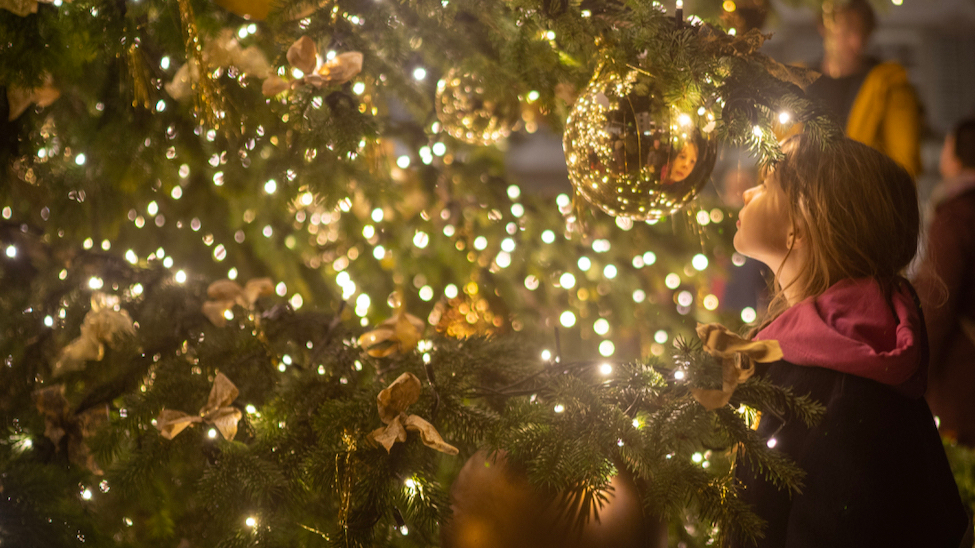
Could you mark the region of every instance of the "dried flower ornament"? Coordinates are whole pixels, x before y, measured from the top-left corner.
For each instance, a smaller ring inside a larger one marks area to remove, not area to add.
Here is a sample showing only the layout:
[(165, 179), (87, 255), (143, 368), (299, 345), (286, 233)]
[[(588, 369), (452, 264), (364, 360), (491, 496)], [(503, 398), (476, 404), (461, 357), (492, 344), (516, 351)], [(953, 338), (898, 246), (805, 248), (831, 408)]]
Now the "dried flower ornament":
[(318, 54), (316, 43), (310, 38), (304, 35), (291, 45), (287, 53), (287, 58), (290, 65), (301, 72), (302, 76), (290, 82), (278, 76), (271, 76), (266, 79), (262, 87), (262, 93), (266, 96), (272, 96), (300, 85), (309, 84), (319, 88), (327, 86), (338, 85), (347, 82), (361, 72), (363, 61), (363, 54), (359, 52), (344, 52), (324, 62)]

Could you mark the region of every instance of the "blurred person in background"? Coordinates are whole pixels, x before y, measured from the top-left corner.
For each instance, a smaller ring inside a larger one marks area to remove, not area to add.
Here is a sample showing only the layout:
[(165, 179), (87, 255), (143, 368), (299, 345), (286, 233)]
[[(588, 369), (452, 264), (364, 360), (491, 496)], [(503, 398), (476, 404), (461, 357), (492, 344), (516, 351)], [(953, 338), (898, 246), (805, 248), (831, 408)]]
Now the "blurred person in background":
[(946, 137), (940, 159), (941, 184), (934, 190), (931, 201), (930, 223), (914, 283), (921, 301), (927, 327), (930, 349), (929, 385), (926, 397), (935, 416), (939, 417), (941, 434), (967, 446), (975, 447), (975, 117), (960, 122)]
[(919, 141), (921, 120), (920, 110), (914, 89), (904, 68), (896, 62), (882, 62), (866, 55), (867, 44), (876, 25), (876, 15), (867, 0), (828, 0), (824, 3), (819, 28), (823, 40), (824, 56), (817, 68), (823, 75), (807, 89), (807, 93), (830, 109), (849, 137), (884, 153), (905, 168), (915, 179), (921, 170)]

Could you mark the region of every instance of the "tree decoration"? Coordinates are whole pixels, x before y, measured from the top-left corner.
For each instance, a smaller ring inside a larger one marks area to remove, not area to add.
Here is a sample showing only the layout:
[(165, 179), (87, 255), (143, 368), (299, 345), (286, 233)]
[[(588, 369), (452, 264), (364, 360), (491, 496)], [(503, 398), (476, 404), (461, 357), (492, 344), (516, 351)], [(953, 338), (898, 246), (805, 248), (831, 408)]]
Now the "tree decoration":
[(222, 373), (217, 373), (206, 404), (202, 408), (197, 416), (190, 415), (176, 410), (163, 409), (156, 420), (156, 427), (164, 438), (171, 440), (182, 431), (193, 424), (206, 422), (214, 425), (226, 440), (233, 440), (237, 431), (237, 425), (242, 416), (241, 411), (231, 405), (238, 395), (238, 391), (235, 385)]
[(0, 9), (5, 9), (19, 16), (24, 17), (37, 12), (39, 3), (53, 3), (53, 0), (0, 0)]
[(325, 61), (318, 55), (316, 43), (307, 36), (303, 36), (292, 44), (287, 53), (288, 62), (301, 73), (301, 76), (290, 82), (278, 76), (273, 75), (267, 78), (262, 87), (262, 93), (266, 96), (271, 96), (307, 83), (318, 88), (342, 84), (349, 81), (362, 71), (363, 53), (355, 51), (341, 53)]
[(53, 85), (51, 75), (46, 75), (44, 82), (40, 87), (31, 89), (14, 86), (7, 86), (7, 99), (9, 107), (8, 121), (12, 121), (21, 115), (31, 104), (35, 104), (40, 107), (46, 107), (54, 103), (60, 96), (60, 91)]
[[(231, 29), (224, 29), (213, 39), (208, 41), (203, 49), (202, 56), (206, 64), (211, 70), (218, 67), (224, 68), (233, 67), (239, 69), (242, 73), (260, 78), (266, 78), (271, 74), (272, 68), (262, 50), (254, 45), (243, 49)], [(166, 91), (175, 99), (181, 101), (191, 96), (200, 79), (199, 63), (192, 57), (178, 69), (171, 82), (165, 84)]]
[(208, 299), (201, 307), (202, 313), (215, 325), (219, 327), (225, 326), (227, 322), (226, 313), (236, 304), (248, 310), (252, 310), (258, 298), (273, 294), (274, 290), (273, 281), (269, 278), (256, 278), (248, 281), (243, 288), (233, 280), (220, 280), (212, 283), (207, 290)]
[(365, 333), (358, 338), (358, 345), (363, 348), (370, 357), (385, 357), (395, 354), (401, 354), (414, 349), (422, 336), (426, 324), (419, 318), (406, 312), (399, 292), (394, 292), (389, 299), (389, 303), (396, 311), (393, 317), (383, 322), (375, 329)]
[(68, 402), (64, 395), (65, 387), (60, 384), (38, 390), (33, 394), (37, 409), (45, 418), (45, 435), (60, 450), (63, 439), (67, 438), (67, 451), (70, 461), (83, 466), (97, 475), (104, 474), (90, 451), (85, 440), (109, 420), (108, 404), (98, 404), (79, 413), (72, 412)]
[(756, 370), (751, 362), (768, 363), (782, 359), (782, 352), (777, 341), (748, 341), (730, 332), (721, 324), (698, 324), (696, 331), (701, 340), (704, 351), (720, 360), (722, 367), (722, 389), (691, 388), (691, 392), (696, 400), (710, 411), (727, 405), (736, 387), (752, 376)]
[(632, 69), (621, 75), (605, 66), (595, 76), (574, 106), (567, 123), (563, 141), (570, 180), (579, 194), (610, 215), (630, 217), (636, 220), (653, 220), (676, 211), (693, 199), (707, 181), (715, 163), (717, 145), (714, 116), (716, 97), (707, 97), (683, 110), (667, 102), (657, 79), (643, 71)]
[(118, 307), (118, 298), (96, 293), (91, 298), (91, 308), (84, 318), (80, 335), (63, 348), (53, 368), (53, 375), (57, 377), (65, 373), (81, 369), (88, 360), (101, 361), (105, 353), (105, 343), (114, 348), (124, 337), (135, 337), (136, 331), (133, 322), (127, 311)]
[(406, 442), (408, 430), (418, 432), (424, 445), (450, 455), (457, 455), (458, 449), (444, 441), (433, 425), (418, 416), (407, 414), (406, 409), (418, 400), (422, 389), (419, 379), (411, 373), (405, 372), (379, 394), (377, 399), (380, 418), (386, 426), (375, 430), (368, 435), (368, 439), (381, 445), (389, 452), (396, 442)]
[(645, 516), (637, 487), (626, 473), (614, 475), (605, 489), (591, 495), (581, 489), (558, 492), (532, 485), (523, 469), (510, 463), (502, 450), (491, 455), (485, 450), (480, 450), (467, 461), (451, 488), (451, 516), (441, 528), (441, 545), (445, 548), (485, 548), (495, 546), (514, 548), (590, 548), (611, 546), (615, 548), (663, 548), (667, 546), (667, 526), (658, 519)]
[(508, 94), (489, 93), (481, 77), (474, 73), (455, 68), (438, 82), (436, 98), (437, 116), (444, 129), (454, 138), (470, 144), (479, 145), (487, 145), (492, 144), (509, 135), (520, 116), (520, 104), (515, 96)]
[(196, 19), (190, 0), (177, 0), (187, 59), (194, 61), (199, 71), (199, 80), (190, 87), (196, 91), (194, 105), (197, 118), (211, 128), (219, 127), (221, 118), (225, 110), (222, 95), (218, 92), (216, 83), (213, 76), (213, 72), (204, 57), (203, 50)]

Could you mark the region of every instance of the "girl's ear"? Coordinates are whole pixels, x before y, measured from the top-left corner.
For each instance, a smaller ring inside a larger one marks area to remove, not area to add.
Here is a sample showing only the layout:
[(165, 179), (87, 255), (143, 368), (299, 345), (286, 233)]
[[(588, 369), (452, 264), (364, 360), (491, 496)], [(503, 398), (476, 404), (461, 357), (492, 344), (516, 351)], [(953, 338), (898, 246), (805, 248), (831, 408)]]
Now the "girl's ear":
[(790, 249), (802, 249), (805, 245), (805, 229), (797, 224), (794, 224), (791, 231), (787, 237), (787, 244)]

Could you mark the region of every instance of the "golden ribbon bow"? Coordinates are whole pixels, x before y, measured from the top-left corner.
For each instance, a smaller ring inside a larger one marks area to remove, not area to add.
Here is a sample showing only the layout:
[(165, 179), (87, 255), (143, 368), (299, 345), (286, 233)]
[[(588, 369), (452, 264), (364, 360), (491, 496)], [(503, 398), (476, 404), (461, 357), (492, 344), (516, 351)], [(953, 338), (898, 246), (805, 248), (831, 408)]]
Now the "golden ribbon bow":
[[(9, 108), (8, 121), (12, 121), (18, 117), (33, 104), (43, 108), (53, 104), (60, 96), (60, 92), (53, 84), (53, 80), (50, 75), (46, 75), (40, 87), (32, 88), (24, 88), (13, 85), (7, 86), (7, 97)], [(36, 3), (33, 4), (36, 12)]]
[(202, 306), (201, 311), (217, 327), (226, 326), (227, 320), (224, 314), (236, 304), (248, 310), (253, 309), (255, 303), (259, 297), (273, 294), (274, 290), (273, 281), (269, 278), (257, 278), (249, 280), (244, 287), (231, 280), (219, 280), (210, 284), (207, 291), (208, 299)]
[(235, 385), (222, 373), (217, 373), (214, 383), (205, 406), (200, 411), (199, 415), (195, 416), (174, 410), (162, 409), (156, 421), (156, 426), (160, 431), (162, 436), (171, 440), (183, 430), (193, 424), (204, 422), (214, 425), (227, 440), (233, 440), (237, 431), (237, 425), (242, 416), (241, 411), (230, 405), (236, 398), (239, 392)]
[(426, 323), (419, 318), (405, 312), (399, 293), (394, 293), (390, 298), (390, 304), (398, 310), (394, 316), (380, 324), (377, 328), (360, 336), (358, 340), (359, 346), (365, 349), (368, 355), (374, 357), (385, 357), (395, 353), (403, 353), (415, 348), (421, 338)]
[(103, 475), (102, 471), (88, 449), (85, 439), (109, 420), (108, 404), (102, 404), (78, 413), (70, 411), (69, 404), (64, 395), (64, 385), (57, 385), (34, 391), (35, 404), (38, 410), (45, 418), (45, 436), (51, 440), (59, 450), (62, 439), (67, 436), (67, 450), (69, 459), (74, 463), (84, 466), (97, 475)]
[(303, 84), (309, 84), (319, 87), (342, 84), (348, 81), (361, 72), (363, 61), (363, 54), (357, 51), (341, 53), (323, 63), (318, 53), (316, 43), (310, 38), (303, 36), (293, 43), (287, 53), (287, 60), (295, 68), (302, 72), (304, 76), (290, 83), (280, 77), (272, 75), (266, 79), (262, 87), (262, 93), (269, 97)]
[(751, 362), (769, 363), (782, 359), (783, 355), (778, 341), (748, 341), (730, 332), (721, 324), (698, 324), (696, 330), (706, 352), (722, 361), (722, 389), (709, 389), (691, 388), (692, 396), (707, 409), (712, 410), (727, 405), (736, 387), (752, 376), (755, 370)]
[(458, 449), (446, 443), (432, 424), (415, 415), (410, 415), (405, 412), (406, 408), (418, 400), (422, 387), (419, 379), (411, 373), (406, 372), (378, 394), (377, 400), (380, 418), (387, 426), (376, 429), (367, 436), (369, 440), (379, 443), (389, 452), (396, 442), (406, 442), (408, 430), (419, 432), (424, 445), (451, 455), (458, 455)]
[(125, 310), (118, 308), (118, 298), (96, 293), (92, 295), (90, 311), (86, 315), (80, 330), (80, 335), (63, 348), (53, 368), (54, 378), (64, 373), (81, 369), (87, 360), (102, 360), (105, 353), (105, 343), (114, 348), (121, 335), (135, 336), (136, 332), (133, 320)]

